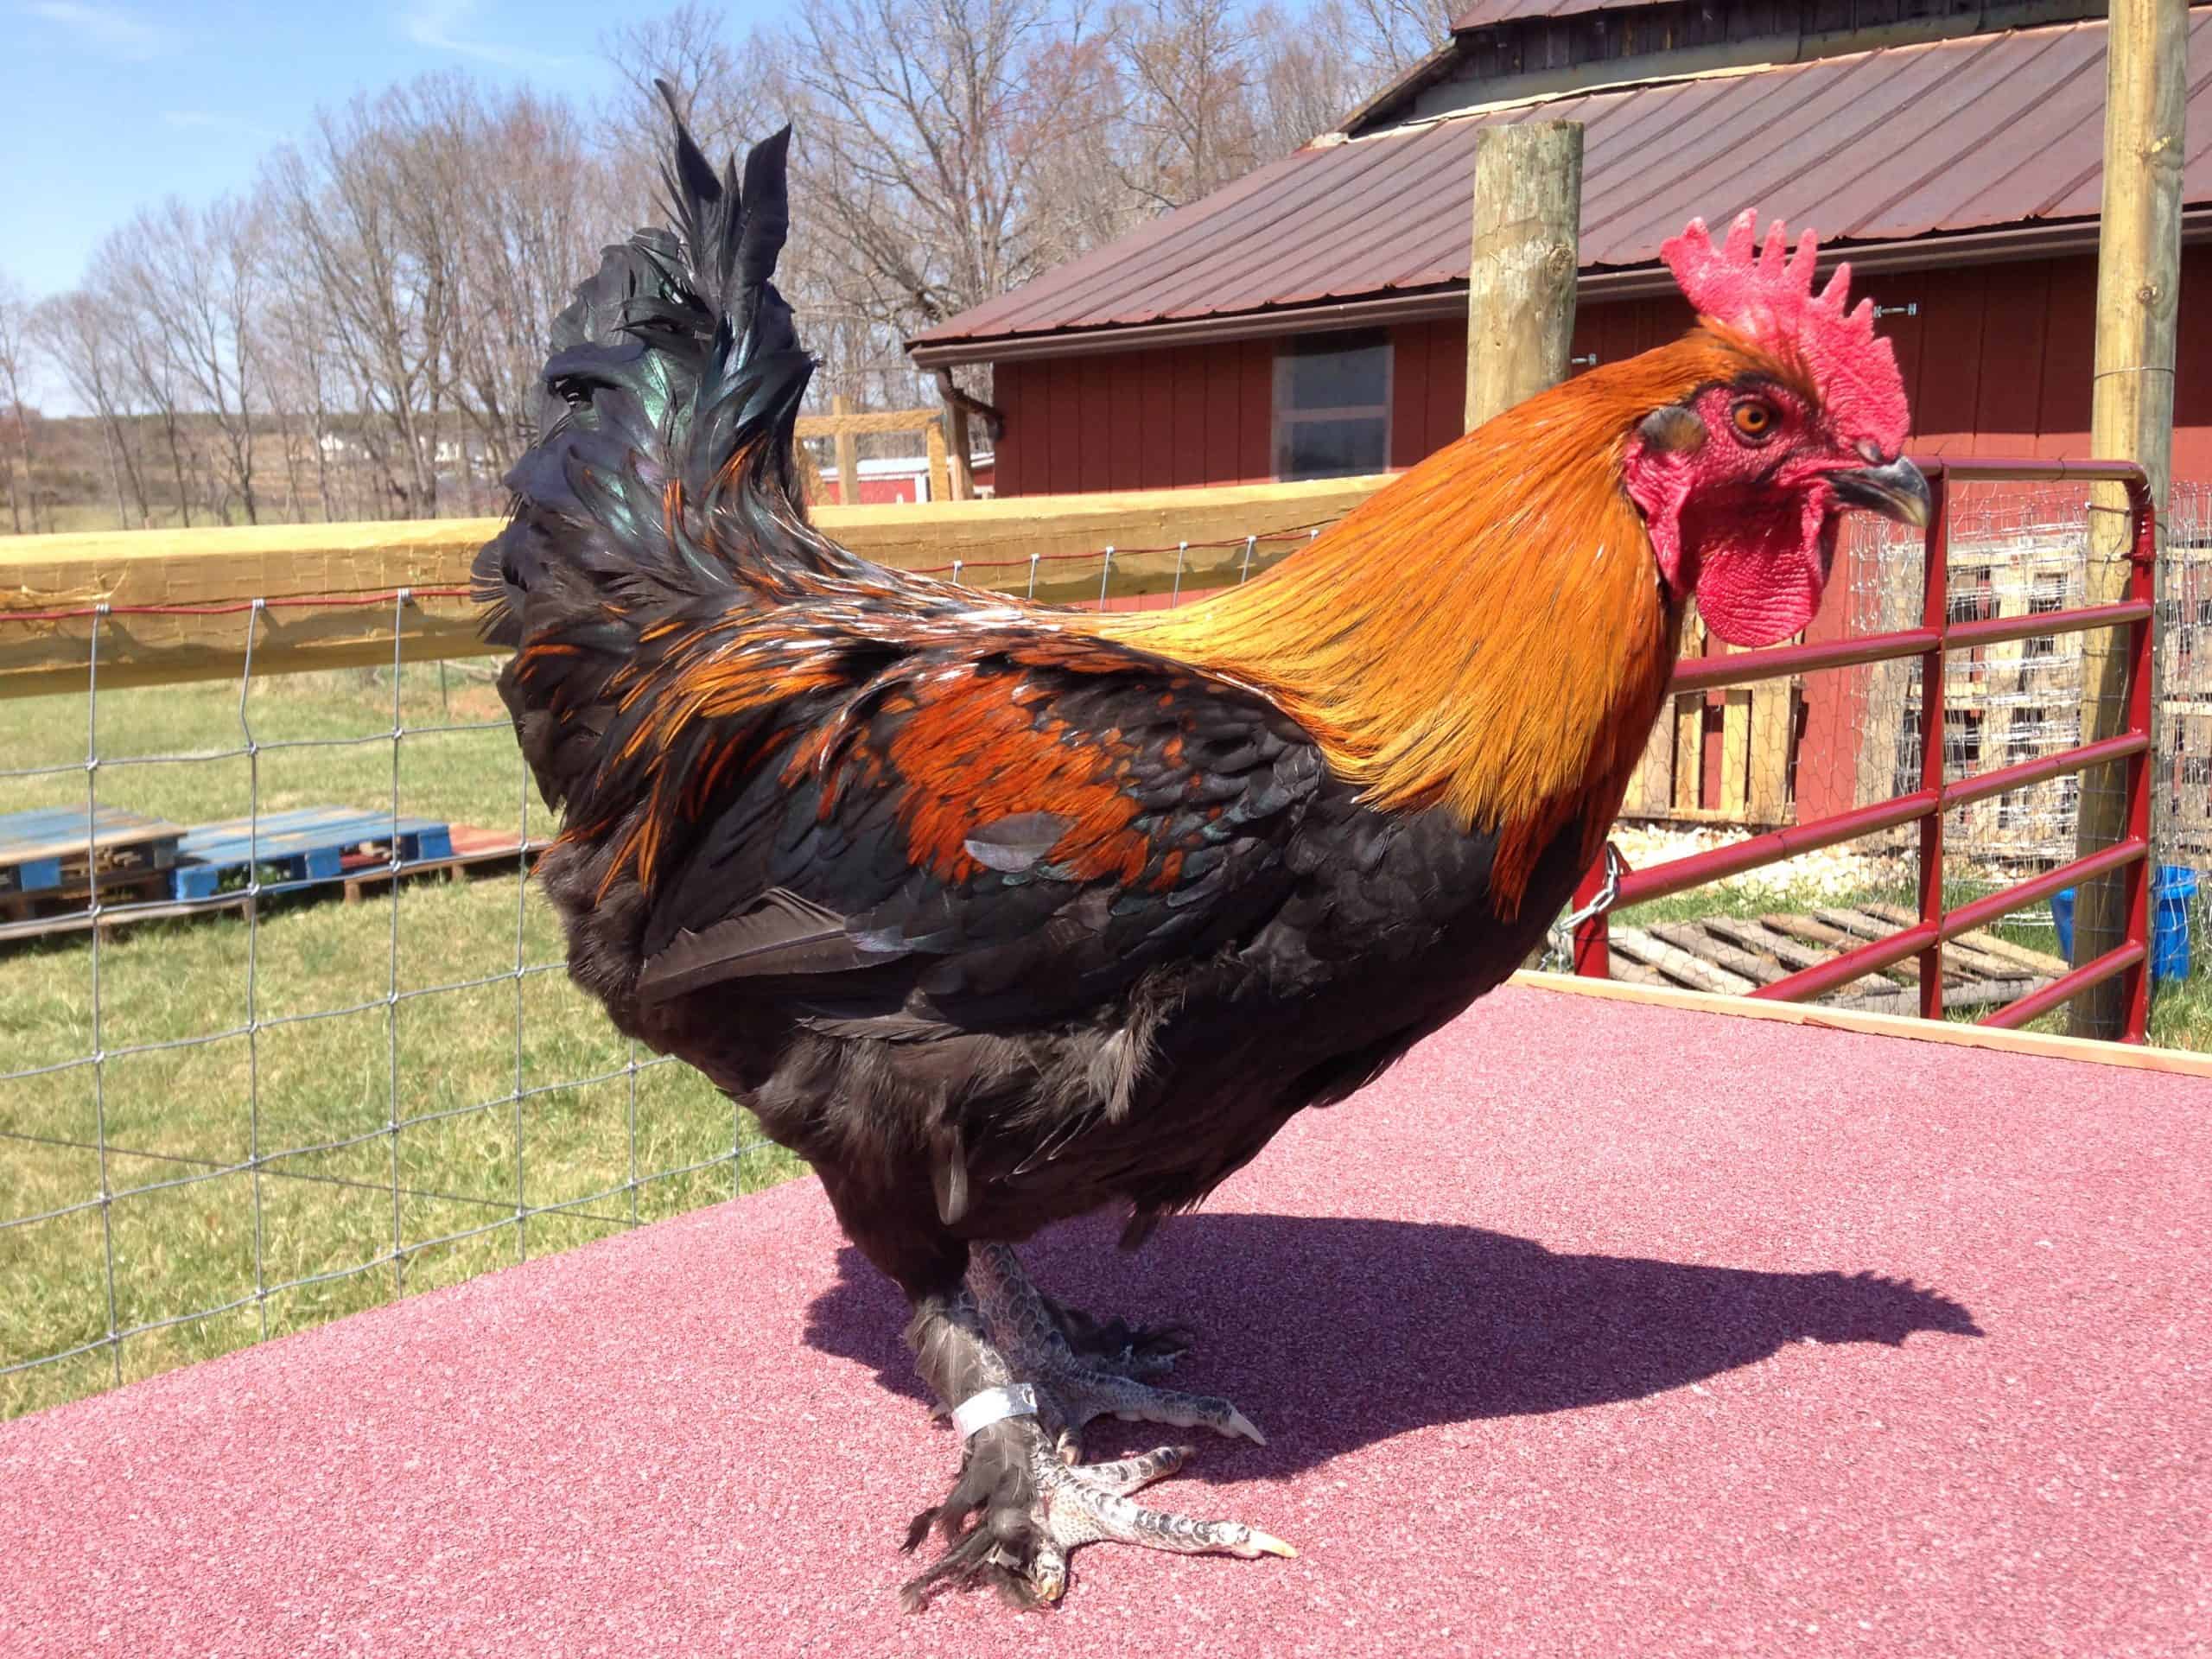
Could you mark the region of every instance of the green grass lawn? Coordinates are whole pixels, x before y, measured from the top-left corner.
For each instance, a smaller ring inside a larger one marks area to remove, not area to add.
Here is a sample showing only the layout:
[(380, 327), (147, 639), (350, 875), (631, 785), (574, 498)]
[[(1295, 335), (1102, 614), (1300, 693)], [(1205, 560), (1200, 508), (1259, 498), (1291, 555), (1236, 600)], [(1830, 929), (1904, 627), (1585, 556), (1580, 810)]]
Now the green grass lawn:
[[(419, 879), (347, 906), (329, 898), (268, 901), (251, 926), (240, 913), (122, 929), (94, 948), (82, 933), (1, 950), (0, 1137), (0, 1368), (101, 1341), (113, 1319), (122, 1344), (0, 1376), (0, 1415), (18, 1413), (604, 1234), (785, 1178), (797, 1166), (689, 1069), (632, 1052), (562, 972), (557, 920), (512, 867), (466, 881)], [(393, 798), (392, 684), (387, 672), (314, 675), (256, 684), (246, 714), (259, 754), (222, 753), (243, 746), (236, 686), (219, 683), (101, 694), (99, 799), (186, 823), (245, 814), (257, 786), (262, 812), (323, 802), (387, 810)], [(411, 732), (397, 744), (400, 812), (505, 830), (518, 827), (524, 806), (514, 741), (489, 687), (428, 666), (406, 671), (403, 715)], [(84, 700), (14, 704), (9, 765), (67, 764), (67, 773), (16, 781), (10, 810), (84, 802)], [(103, 1130), (110, 1204), (99, 1205)], [(188, 752), (216, 758), (137, 762)]]
[[(511, 868), (466, 880), (416, 880), (348, 906), (331, 898), (268, 901), (251, 925), (242, 912), (126, 928), (95, 945), (83, 934), (0, 949), (0, 1415), (45, 1405), (771, 1183), (797, 1169), (692, 1071), (632, 1052), (561, 971), (557, 924), (540, 896)], [(523, 779), (505, 714), (483, 679), (429, 664), (404, 671), (397, 745), (391, 672), (325, 673), (255, 683), (243, 715), (232, 682), (103, 693), (98, 706), (99, 801), (188, 823), (322, 803), (384, 810), (401, 812), (509, 832), (551, 829)], [(6, 809), (84, 804), (88, 711), (81, 696), (10, 704), (5, 766), (60, 770), (12, 780)], [(1686, 894), (1622, 915), (1630, 923), (1869, 900), (1910, 901), (1904, 890), (1834, 898), (1729, 888)], [(2212, 976), (2202, 972), (2158, 1000), (2153, 1040), (2212, 1049)], [(2049, 928), (2017, 930), (2020, 942), (2050, 948)], [(73, 1358), (23, 1364), (92, 1344)]]

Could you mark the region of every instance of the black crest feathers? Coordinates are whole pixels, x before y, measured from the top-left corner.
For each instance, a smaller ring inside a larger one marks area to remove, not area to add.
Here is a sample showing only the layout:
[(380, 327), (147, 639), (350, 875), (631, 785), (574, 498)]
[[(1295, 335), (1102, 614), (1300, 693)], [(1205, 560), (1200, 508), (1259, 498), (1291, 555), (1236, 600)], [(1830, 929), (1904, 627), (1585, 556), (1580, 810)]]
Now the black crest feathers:
[(672, 217), (702, 297), (749, 352), (791, 349), (798, 346), (791, 312), (770, 281), (790, 228), (785, 180), (791, 128), (786, 125), (747, 152), (741, 188), (734, 155), (719, 177), (688, 130), (673, 86), (661, 79), (655, 82), (675, 121), (675, 143), (662, 172)]
[(603, 252), (601, 264), (555, 321), (538, 398), (538, 440), (507, 474), (514, 518), (478, 557), (474, 571), (489, 639), (510, 644), (575, 623), (579, 608), (607, 604), (632, 615), (733, 585), (791, 565), (818, 569), (838, 556), (808, 528), (793, 449), (795, 422), (814, 364), (800, 346), (791, 308), (772, 281), (790, 226), (785, 181), (789, 127), (752, 148), (741, 171), (734, 157), (718, 176), (684, 124), (672, 88), (659, 84), (676, 120), (664, 173), (670, 229), (646, 228)]

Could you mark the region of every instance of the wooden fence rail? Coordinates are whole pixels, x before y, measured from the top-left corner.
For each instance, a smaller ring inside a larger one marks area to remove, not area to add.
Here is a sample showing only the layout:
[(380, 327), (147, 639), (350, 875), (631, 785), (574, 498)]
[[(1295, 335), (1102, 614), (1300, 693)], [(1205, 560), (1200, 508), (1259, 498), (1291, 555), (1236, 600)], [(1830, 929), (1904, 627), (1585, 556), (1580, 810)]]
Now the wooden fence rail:
[[(257, 674), (389, 664), (397, 628), (403, 658), (421, 662), (486, 655), (466, 591), (469, 563), (501, 521), (480, 518), (71, 534), (0, 539), (0, 699), (84, 691), (91, 663), (94, 607), (110, 607), (99, 622), (98, 683), (109, 688), (236, 677), (245, 664), (248, 637)], [(1116, 601), (1226, 586), (1286, 553), (1364, 499), (1384, 479), (1365, 478), (1096, 494), (817, 508), (814, 516), (827, 535), (884, 563), (1061, 604)], [(1795, 818), (1789, 785), (1802, 686), (1791, 679), (1717, 693), (1681, 692), (1655, 728), (1623, 808), (1625, 817), (1770, 828)], [(1689, 656), (1704, 649), (1694, 619), (1683, 641)]]
[[(801, 440), (826, 437), (833, 440), (838, 504), (858, 505), (859, 479), (858, 436), (922, 432), (925, 439), (930, 500), (968, 499), (974, 494), (969, 458), (963, 448), (949, 455), (945, 434), (946, 411), (937, 408), (855, 412), (845, 397), (833, 398), (833, 412), (828, 416), (801, 416), (796, 424), (796, 436)], [(798, 452), (802, 474), (805, 475), (810, 499), (822, 497), (820, 476), (802, 441)]]
[[(485, 654), (466, 589), (469, 563), (500, 521), (481, 518), (89, 533), (0, 538), (0, 698), (84, 691), (88, 677), (94, 607), (109, 607), (99, 626), (99, 683), (109, 687), (230, 677), (241, 672), (251, 629), (253, 671), (268, 674), (390, 662), (396, 619), (407, 660), (424, 661)], [(1185, 591), (1223, 585), (1243, 573), (1249, 537), (1257, 561), (1281, 556), (1314, 527), (1335, 520), (1383, 481), (1370, 476), (1306, 482), (869, 506), (819, 505), (813, 515), (824, 533), (879, 562), (1060, 604), (1167, 593), (1177, 582), (1179, 542), (1192, 544), (1180, 562)], [(414, 596), (402, 607), (391, 596), (403, 588)]]

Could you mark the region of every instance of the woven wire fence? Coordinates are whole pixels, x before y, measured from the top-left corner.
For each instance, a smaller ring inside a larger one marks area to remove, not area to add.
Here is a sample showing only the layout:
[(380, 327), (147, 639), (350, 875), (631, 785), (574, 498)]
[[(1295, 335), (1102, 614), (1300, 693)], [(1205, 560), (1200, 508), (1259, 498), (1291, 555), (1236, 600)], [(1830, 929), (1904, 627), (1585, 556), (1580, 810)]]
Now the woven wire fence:
[(2154, 637), (2152, 837), (2159, 874), (2154, 891), (2154, 938), (2163, 925), (2169, 966), (2175, 966), (2174, 941), (2177, 938), (2189, 945), (2190, 974), (2170, 976), (2196, 987), (2206, 1004), (2212, 1001), (2212, 484), (2176, 482), (2162, 543)]
[[(74, 629), (84, 639), (82, 691), (9, 702), (0, 816), (39, 811), (36, 835), (69, 848), (41, 886), (0, 842), (0, 1416), (35, 1408), (772, 1184), (800, 1166), (690, 1069), (627, 1043), (566, 976), (560, 927), (528, 872), (553, 823), (537, 796), (485, 664), (408, 660), (410, 616), (467, 595), (442, 588), (340, 597), (0, 613), (0, 629)], [(930, 575), (1099, 607), (1173, 606), (1249, 577), (1319, 531), (1305, 526), (1242, 538), (941, 566)], [(387, 608), (391, 656), (380, 666), (271, 676), (255, 670), (288, 616), (334, 606)], [(150, 687), (115, 683), (137, 619), (188, 609), (210, 642), (235, 625), (235, 677)]]

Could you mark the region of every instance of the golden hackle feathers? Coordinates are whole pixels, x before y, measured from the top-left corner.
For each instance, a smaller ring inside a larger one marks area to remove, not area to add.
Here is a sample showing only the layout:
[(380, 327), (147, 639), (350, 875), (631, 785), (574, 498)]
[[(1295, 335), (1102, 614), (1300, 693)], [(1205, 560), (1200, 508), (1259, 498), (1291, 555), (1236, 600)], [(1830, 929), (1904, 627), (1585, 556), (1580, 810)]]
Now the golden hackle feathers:
[(1470, 825), (1502, 832), (1495, 884), (1509, 908), (1549, 839), (1578, 813), (1594, 824), (1591, 856), (1624, 790), (1672, 671), (1680, 618), (1662, 591), (1649, 537), (1621, 482), (1624, 454), (1637, 423), (1653, 410), (1750, 371), (1794, 380), (1799, 371), (1725, 331), (1702, 328), (1669, 346), (1593, 371), (1514, 408), (1394, 480), (1307, 547), (1255, 580), (1190, 607), (1087, 618), (1087, 627), (1263, 690), (1315, 734), (1333, 768), (1383, 810), (1446, 806)]

